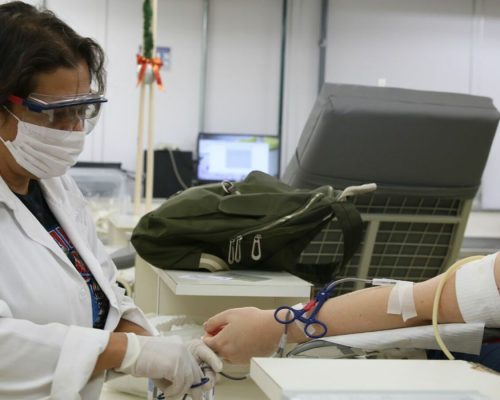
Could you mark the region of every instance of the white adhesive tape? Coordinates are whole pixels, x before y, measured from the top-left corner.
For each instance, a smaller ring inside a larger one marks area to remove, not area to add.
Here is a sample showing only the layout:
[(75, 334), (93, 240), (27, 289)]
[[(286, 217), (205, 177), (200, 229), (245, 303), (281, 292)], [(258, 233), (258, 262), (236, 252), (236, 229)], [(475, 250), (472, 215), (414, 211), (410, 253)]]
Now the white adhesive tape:
[(417, 316), (413, 293), (413, 287), (414, 283), (407, 281), (398, 281), (394, 286), (390, 293), (388, 303), (387, 312), (388, 314), (401, 315), (405, 322), (409, 319)]
[[(294, 320), (296, 321), (294, 321), (304, 333), (305, 335), (306, 333), (306, 324), (301, 321), (297, 319)], [(307, 331), (310, 335), (314, 335), (316, 332), (316, 328), (315, 330), (314, 326), (309, 326), (307, 330)], [(293, 309), (299, 310), (303, 309), (304, 305), (303, 303), (299, 303), (297, 304), (292, 306)], [(303, 314), (303, 317), (308, 318), (308, 314), (307, 312)]]
[(485, 323), (487, 327), (500, 328), (500, 293), (495, 281), (494, 265), (497, 254), (491, 254), (479, 260), (463, 265), (457, 272), (455, 284), (457, 300), (460, 311), (465, 322), (470, 323), (476, 322)]

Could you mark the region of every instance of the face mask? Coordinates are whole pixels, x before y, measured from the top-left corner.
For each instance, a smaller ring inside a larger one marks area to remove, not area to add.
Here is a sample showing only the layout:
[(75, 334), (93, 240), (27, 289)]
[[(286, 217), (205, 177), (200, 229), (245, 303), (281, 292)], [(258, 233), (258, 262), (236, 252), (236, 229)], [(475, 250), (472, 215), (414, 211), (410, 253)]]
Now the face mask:
[(4, 141), (1, 137), (0, 139), (8, 149), (18, 164), (38, 178), (47, 178), (56, 177), (64, 175), (71, 166), (75, 165), (78, 157), (82, 152), (85, 140), (85, 133), (81, 131), (69, 131), (53, 129), (24, 122), (7, 109), (6, 109), (18, 122), (17, 137), (12, 141)]

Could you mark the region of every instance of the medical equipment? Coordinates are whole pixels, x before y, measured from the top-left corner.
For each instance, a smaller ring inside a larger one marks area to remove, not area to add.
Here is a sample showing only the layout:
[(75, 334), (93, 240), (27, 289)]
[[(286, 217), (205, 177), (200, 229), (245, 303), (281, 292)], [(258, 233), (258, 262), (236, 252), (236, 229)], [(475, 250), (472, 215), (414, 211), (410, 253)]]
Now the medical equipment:
[[(491, 99), (479, 96), (384, 87), (325, 83), (305, 125), (296, 149), (281, 178), (284, 182), (298, 188), (311, 188), (320, 185), (332, 185), (335, 189), (372, 181), (377, 183), (377, 191), (370, 195), (354, 197), (352, 201), (361, 214), (364, 224), (364, 233), (362, 245), (345, 268), (334, 274), (338, 278), (356, 276), (361, 278), (378, 277), (416, 281), (423, 281), (441, 273), (458, 258), (465, 228), (473, 199), (481, 182), (481, 177), (497, 127), (499, 115)], [(339, 258), (342, 249), (341, 234), (335, 223), (331, 223), (304, 251), (299, 262), (303, 264), (327, 264)], [(336, 294), (349, 292), (359, 286), (350, 283), (337, 287)]]
[[(156, 386), (153, 391), (153, 399), (158, 400), (166, 400), (166, 396), (162, 393), (158, 393)], [(191, 389), (197, 388), (202, 386), (209, 382), (209, 378), (207, 377), (203, 377), (200, 382), (191, 385)], [(203, 400), (212, 400), (213, 398), (213, 391), (214, 393), (213, 387), (212, 389), (206, 392), (203, 397)], [(184, 394), (184, 395), (181, 400), (187, 400), (188, 396), (188, 394)]]
[[(318, 320), (316, 316), (325, 302), (331, 297), (334, 289), (338, 285), (347, 282), (360, 282), (377, 286), (394, 285), (401, 281), (381, 278), (377, 279), (346, 278), (342, 278), (326, 285), (317, 295), (301, 308), (296, 307), (284, 306), (279, 307), (275, 310), (274, 317), (278, 322), (286, 326), (295, 321), (304, 324), (303, 329), (306, 336), (313, 339), (320, 338), (326, 335), (328, 330), (326, 324)], [(280, 312), (284, 310), (288, 311), (286, 318), (280, 317)], [(285, 331), (284, 336), (288, 332)]]
[[(436, 341), (432, 325), (416, 326), (330, 336), (312, 340), (296, 345), (287, 352), (286, 357), (315, 358), (331, 358), (336, 359), (347, 358), (406, 359), (426, 359), (428, 350), (440, 350)], [(494, 331), (485, 336), (483, 324), (477, 323), (472, 324), (454, 323), (452, 324), (439, 324), (440, 332), (451, 351), (472, 355), (480, 355), (482, 343), (494, 337)]]

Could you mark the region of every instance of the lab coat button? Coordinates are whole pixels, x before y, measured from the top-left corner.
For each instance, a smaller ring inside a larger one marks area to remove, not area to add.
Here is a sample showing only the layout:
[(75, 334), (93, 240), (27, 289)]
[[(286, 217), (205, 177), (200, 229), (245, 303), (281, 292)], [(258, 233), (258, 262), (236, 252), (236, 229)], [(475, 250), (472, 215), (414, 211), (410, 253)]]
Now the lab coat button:
[(85, 299), (86, 295), (86, 289), (83, 289), (83, 287), (80, 291), (80, 297), (81, 299)]

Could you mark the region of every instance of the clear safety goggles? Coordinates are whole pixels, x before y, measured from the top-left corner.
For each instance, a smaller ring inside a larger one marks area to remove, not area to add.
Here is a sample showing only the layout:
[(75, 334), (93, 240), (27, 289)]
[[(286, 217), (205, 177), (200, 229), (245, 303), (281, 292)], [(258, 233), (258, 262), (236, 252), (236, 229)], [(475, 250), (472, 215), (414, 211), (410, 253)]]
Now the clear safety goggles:
[(16, 96), (9, 96), (9, 101), (14, 104), (25, 106), (25, 111), (20, 117), (22, 121), (29, 123), (54, 129), (90, 132), (96, 124), (100, 114), (101, 104), (108, 101), (103, 94), (89, 93), (67, 96), (58, 96), (38, 94), (34, 93), (27, 97), (23, 98)]

